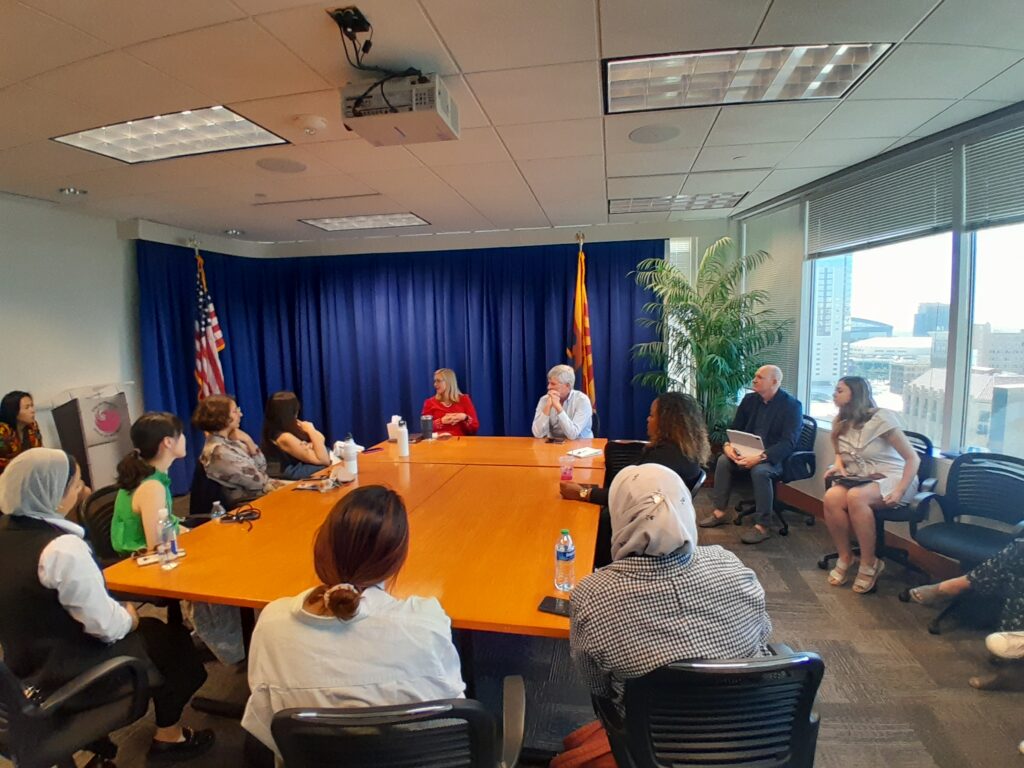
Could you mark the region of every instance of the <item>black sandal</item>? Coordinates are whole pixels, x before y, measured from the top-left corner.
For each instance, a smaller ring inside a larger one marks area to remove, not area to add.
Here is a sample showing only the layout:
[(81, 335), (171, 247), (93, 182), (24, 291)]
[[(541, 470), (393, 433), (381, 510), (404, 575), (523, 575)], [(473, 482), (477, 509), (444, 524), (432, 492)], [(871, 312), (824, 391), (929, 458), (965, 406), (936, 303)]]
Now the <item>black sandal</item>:
[(197, 730), (183, 726), (184, 741), (178, 742), (166, 742), (154, 740), (149, 749), (148, 757), (149, 761), (179, 761), (191, 759), (205, 753), (213, 746), (215, 739), (214, 733), (211, 729)]

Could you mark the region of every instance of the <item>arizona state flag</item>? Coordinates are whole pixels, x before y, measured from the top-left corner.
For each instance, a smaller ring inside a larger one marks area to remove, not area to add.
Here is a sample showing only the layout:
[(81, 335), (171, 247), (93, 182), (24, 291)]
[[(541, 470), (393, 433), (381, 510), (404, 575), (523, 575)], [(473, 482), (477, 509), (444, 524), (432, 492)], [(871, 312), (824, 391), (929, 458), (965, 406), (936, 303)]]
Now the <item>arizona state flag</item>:
[(580, 237), (575, 292), (573, 321), (575, 340), (570, 355), (573, 361), (573, 366), (579, 373), (581, 391), (587, 394), (596, 412), (596, 388), (594, 379), (592, 346), (587, 295), (585, 282), (586, 268), (582, 237)]

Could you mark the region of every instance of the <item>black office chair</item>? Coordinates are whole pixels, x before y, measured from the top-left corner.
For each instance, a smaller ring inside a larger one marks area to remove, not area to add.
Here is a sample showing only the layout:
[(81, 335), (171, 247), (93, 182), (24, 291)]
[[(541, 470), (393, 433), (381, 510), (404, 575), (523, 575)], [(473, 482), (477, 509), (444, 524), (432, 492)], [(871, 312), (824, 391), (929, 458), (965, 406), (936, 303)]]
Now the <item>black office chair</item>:
[[(605, 473), (603, 487), (609, 489), (614, 478), (624, 467), (636, 464), (642, 456), (643, 451), (647, 444), (645, 441), (625, 440), (607, 441), (604, 449)], [(692, 498), (695, 498), (706, 479), (706, 472), (701, 470), (698, 476), (688, 486)]]
[(335, 709), (286, 709), (275, 714), (270, 729), (287, 768), (323, 768), (328, 765), (343, 768), (387, 768), (461, 766), (468, 768), (511, 768), (517, 764), (522, 746), (525, 718), (525, 689), (522, 676), (505, 677), (503, 696), (503, 732), (499, 743), (494, 717), (477, 701), (470, 699), (448, 699), (405, 705)]
[[(802, 516), (806, 525), (813, 526), (816, 522), (812, 514), (783, 503), (779, 501), (777, 492), (779, 484), (785, 484), (813, 477), (816, 471), (816, 460), (814, 450), (816, 437), (817, 423), (813, 417), (805, 415), (795, 450), (782, 463), (782, 473), (774, 483), (776, 493), (773, 494), (773, 514), (780, 523), (779, 535), (786, 536), (789, 532), (789, 527), (783, 513), (792, 512)], [(737, 514), (733, 524), (742, 525), (744, 518), (757, 512), (753, 499), (739, 501), (735, 508)]]
[[(885, 542), (885, 523), (890, 522), (921, 522), (917, 505), (912, 502), (905, 502), (892, 507), (874, 511), (875, 525), (876, 556), (900, 564), (904, 569), (912, 571), (926, 577), (926, 572), (910, 561), (908, 550), (889, 546)], [(933, 444), (926, 435), (906, 430), (905, 435), (920, 459), (917, 475), (919, 482), (919, 493), (933, 491), (937, 481), (932, 475), (934, 466), (933, 455)], [(833, 552), (823, 556), (818, 562), (818, 567), (824, 570), (829, 570), (833, 561), (838, 559), (838, 552)], [(853, 553), (860, 555), (860, 547), (854, 547)], [(826, 481), (826, 489), (832, 484)]]
[[(911, 537), (922, 547), (957, 561), (965, 573), (1007, 546), (1013, 539), (1024, 535), (1024, 513), (1021, 508), (1024, 497), (1024, 459), (993, 453), (965, 453), (956, 458), (950, 468), (944, 495), (928, 492), (920, 493), (915, 497), (913, 515), (909, 521)], [(941, 620), (969, 599), (976, 604), (979, 599), (967, 592), (959, 596), (937, 615), (928, 628), (931, 634), (941, 634)], [(918, 528), (918, 523), (927, 519), (931, 501), (937, 502), (943, 514), (943, 521)], [(976, 519), (990, 520), (1014, 528), (1009, 532), (963, 520), (967, 516)], [(909, 589), (898, 595), (902, 602), (910, 601)]]
[(807, 768), (813, 766), (820, 721), (812, 706), (825, 668), (819, 655), (794, 651), (784, 646), (774, 646), (775, 656), (751, 659), (679, 661), (625, 682), (624, 719), (610, 700), (594, 697), (594, 707), (608, 734), (614, 758), (620, 768), (673, 768), (684, 766)]
[(592, 432), (594, 438), (600, 437), (600, 421), (599, 416), (596, 410), (592, 412)]
[(110, 485), (98, 489), (89, 495), (79, 508), (79, 520), (86, 531), (87, 538), (101, 567), (105, 568), (121, 560), (125, 557), (114, 550), (111, 543), (111, 527), (116, 497), (119, 490), (117, 485)]
[(75, 768), (74, 754), (107, 737), (110, 733), (135, 721), (146, 714), (149, 701), (148, 666), (141, 660), (129, 657), (116, 657), (100, 664), (72, 680), (48, 696), (28, 696), (22, 682), (0, 661), (0, 751), (12, 760), (15, 768), (47, 768), (56, 765), (66, 768)]
[(224, 487), (208, 477), (201, 462), (197, 460), (190, 489), (189, 518), (196, 518), (190, 527), (194, 527), (209, 520), (213, 504), (219, 501), (226, 507)]

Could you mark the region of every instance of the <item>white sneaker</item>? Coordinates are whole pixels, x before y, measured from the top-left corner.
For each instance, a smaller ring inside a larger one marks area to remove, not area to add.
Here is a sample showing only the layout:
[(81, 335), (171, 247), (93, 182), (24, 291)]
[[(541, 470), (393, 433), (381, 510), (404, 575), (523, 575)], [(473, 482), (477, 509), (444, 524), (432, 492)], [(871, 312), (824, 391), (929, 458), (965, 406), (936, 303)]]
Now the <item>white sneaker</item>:
[(1022, 741), (1019, 745), (1019, 750), (1023, 755), (1024, 753), (1024, 741)]
[(988, 649), (994, 656), (1005, 659), (1019, 659), (1024, 658), (1024, 631), (1013, 631), (1011, 632), (999, 632), (988, 635), (986, 639), (986, 645)]

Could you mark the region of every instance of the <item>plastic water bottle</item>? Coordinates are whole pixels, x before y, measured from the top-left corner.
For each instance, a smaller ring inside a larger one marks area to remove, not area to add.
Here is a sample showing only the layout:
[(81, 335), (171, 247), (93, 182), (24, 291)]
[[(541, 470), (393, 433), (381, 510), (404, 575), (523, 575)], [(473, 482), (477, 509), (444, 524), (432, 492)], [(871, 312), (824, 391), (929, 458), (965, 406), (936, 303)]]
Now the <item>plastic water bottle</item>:
[(557, 590), (564, 592), (570, 592), (575, 587), (575, 546), (568, 529), (562, 529), (561, 534), (555, 548), (555, 570), (554, 583)]
[(358, 465), (357, 458), (359, 454), (351, 434), (349, 434), (342, 446), (342, 453), (345, 463), (345, 469), (353, 475), (358, 475)]
[(404, 419), (399, 421), (398, 434), (398, 453), (399, 457), (409, 457), (409, 436), (408, 427), (406, 422)]
[(211, 511), (211, 519), (215, 520), (222, 517), (227, 513), (223, 505), (220, 501), (216, 501), (212, 504)]
[(163, 508), (158, 513), (158, 537), (157, 552), (161, 568), (166, 571), (178, 567), (177, 556), (177, 535), (173, 519), (169, 516), (167, 508)]

